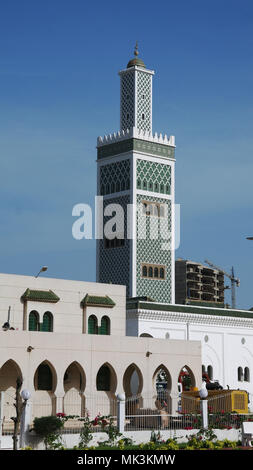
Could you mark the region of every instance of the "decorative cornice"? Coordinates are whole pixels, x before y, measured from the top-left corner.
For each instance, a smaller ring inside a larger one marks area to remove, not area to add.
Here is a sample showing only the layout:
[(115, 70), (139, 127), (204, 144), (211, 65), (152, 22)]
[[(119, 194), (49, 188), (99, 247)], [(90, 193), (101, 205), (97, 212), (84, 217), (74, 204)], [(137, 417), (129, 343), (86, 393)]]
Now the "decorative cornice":
[(115, 133), (106, 135), (103, 137), (99, 136), (97, 140), (97, 147), (103, 146), (109, 144), (132, 138), (143, 140), (154, 143), (158, 143), (169, 146), (175, 147), (175, 136), (169, 136), (156, 133), (153, 135), (151, 132), (142, 130), (135, 127), (126, 130), (122, 130)]
[(146, 302), (133, 300), (129, 299), (127, 303), (127, 310), (137, 309), (138, 310), (151, 310), (167, 312), (178, 312), (183, 313), (203, 315), (210, 316), (218, 316), (242, 318), (248, 318), (253, 319), (253, 312), (246, 310), (239, 310), (220, 308), (204, 307), (192, 306), (188, 305), (170, 304), (161, 303), (153, 302)]
[(190, 323), (197, 324), (228, 326), (236, 326), (253, 328), (253, 318), (236, 317), (232, 316), (213, 315), (209, 315), (192, 313), (169, 311), (168, 312), (162, 311), (142, 309), (134, 309), (130, 310), (127, 310), (127, 319), (131, 319), (136, 318), (140, 320), (170, 322)]

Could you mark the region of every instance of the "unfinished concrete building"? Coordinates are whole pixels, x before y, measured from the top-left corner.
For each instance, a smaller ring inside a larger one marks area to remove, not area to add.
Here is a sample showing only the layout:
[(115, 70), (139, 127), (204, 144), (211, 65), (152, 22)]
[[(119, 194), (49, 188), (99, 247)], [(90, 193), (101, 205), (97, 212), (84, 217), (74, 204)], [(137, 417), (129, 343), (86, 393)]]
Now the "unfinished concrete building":
[(196, 262), (188, 260), (178, 259), (175, 263), (175, 300), (177, 304), (199, 305), (224, 307), (224, 274), (220, 271)]

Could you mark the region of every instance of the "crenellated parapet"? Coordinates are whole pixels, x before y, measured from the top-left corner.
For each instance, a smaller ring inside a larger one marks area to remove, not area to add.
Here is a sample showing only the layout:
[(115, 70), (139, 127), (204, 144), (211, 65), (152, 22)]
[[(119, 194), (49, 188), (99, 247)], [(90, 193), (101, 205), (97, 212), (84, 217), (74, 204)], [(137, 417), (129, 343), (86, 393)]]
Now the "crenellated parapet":
[(122, 130), (111, 134), (106, 135), (103, 137), (98, 137), (97, 142), (97, 147), (100, 147), (109, 144), (115, 143), (132, 138), (147, 141), (153, 143), (157, 143), (165, 145), (172, 147), (175, 147), (175, 136), (169, 136), (156, 133), (154, 135), (148, 131), (142, 130), (135, 127), (126, 130)]

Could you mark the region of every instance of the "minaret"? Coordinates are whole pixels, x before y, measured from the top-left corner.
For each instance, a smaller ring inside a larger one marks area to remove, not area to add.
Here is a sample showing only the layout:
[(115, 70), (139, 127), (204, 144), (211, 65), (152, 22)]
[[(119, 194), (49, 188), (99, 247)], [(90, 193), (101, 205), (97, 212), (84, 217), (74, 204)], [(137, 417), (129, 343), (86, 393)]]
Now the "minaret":
[[(139, 57), (138, 45), (136, 43), (133, 59), (128, 62), (126, 69), (119, 72), (120, 80), (120, 131), (97, 139), (97, 180), (98, 184), (97, 191), (98, 195), (103, 196), (103, 206), (105, 213), (103, 221), (104, 227), (114, 213), (112, 204), (118, 204), (122, 209), (121, 223), (117, 227), (116, 237), (112, 239), (103, 238), (97, 241), (97, 282), (127, 285), (127, 296), (132, 297), (147, 296), (158, 302), (175, 303), (174, 274), (174, 188), (175, 136), (152, 134), (152, 82), (154, 71), (147, 69), (144, 63)], [(169, 241), (167, 233), (171, 234)]]

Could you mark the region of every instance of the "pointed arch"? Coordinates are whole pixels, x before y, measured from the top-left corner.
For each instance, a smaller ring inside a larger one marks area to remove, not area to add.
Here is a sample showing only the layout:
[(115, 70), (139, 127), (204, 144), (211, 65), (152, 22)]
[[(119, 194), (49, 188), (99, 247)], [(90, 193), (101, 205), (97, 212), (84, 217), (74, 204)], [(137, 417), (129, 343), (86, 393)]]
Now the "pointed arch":
[(16, 361), (12, 359), (8, 359), (4, 363), (0, 369), (0, 390), (4, 392), (3, 415), (6, 423), (13, 424), (11, 417), (16, 416), (16, 411), (14, 405), (14, 399), (16, 388), (17, 379), (19, 378), (23, 381), (22, 373), (20, 368)]
[(20, 367), (15, 360), (11, 359), (9, 359), (1, 366), (0, 371), (0, 391), (4, 391), (8, 389), (8, 387), (16, 387), (16, 382), (17, 378), (20, 378), (23, 382), (23, 379), (22, 372)]
[(107, 362), (102, 365), (101, 366), (98, 371), (96, 377), (96, 387), (97, 391), (101, 391), (115, 393), (117, 386), (117, 377), (114, 368)]
[(84, 392), (86, 384), (86, 378), (85, 373), (81, 365), (76, 361), (74, 361), (66, 368), (63, 381), (64, 389), (65, 394), (63, 400), (63, 412), (67, 415), (73, 415), (84, 416), (85, 410), (85, 399)]
[(171, 394), (172, 381), (171, 376), (168, 369), (164, 364), (160, 364), (156, 369), (153, 375), (153, 388), (155, 391), (156, 396), (155, 405), (158, 410), (162, 410), (167, 413), (171, 413), (172, 402), (170, 392)]
[(76, 388), (79, 392), (84, 392), (86, 385), (86, 376), (84, 370), (80, 364), (76, 361), (74, 361), (66, 368), (65, 372), (63, 382), (64, 380), (63, 386), (64, 384), (64, 391), (66, 392), (72, 387)]
[(195, 377), (190, 367), (186, 365), (184, 365), (181, 369), (179, 373), (178, 380), (178, 382), (182, 384), (183, 388), (183, 391), (188, 391), (195, 387), (196, 386), (196, 382)]
[(54, 367), (48, 360), (43, 360), (38, 366), (35, 372), (34, 377), (34, 387), (35, 391), (41, 390), (42, 391), (54, 392), (56, 388), (57, 384), (57, 375), (56, 371)]
[(140, 395), (142, 391), (143, 387), (143, 377), (141, 371), (138, 366), (134, 363), (131, 363), (127, 368), (123, 376), (123, 386), (125, 393), (126, 397), (129, 397), (135, 395)]
[(170, 373), (166, 366), (164, 364), (160, 364), (155, 370), (154, 374), (153, 375), (153, 387), (157, 392), (159, 389), (163, 389), (169, 392), (171, 391), (172, 382)]

